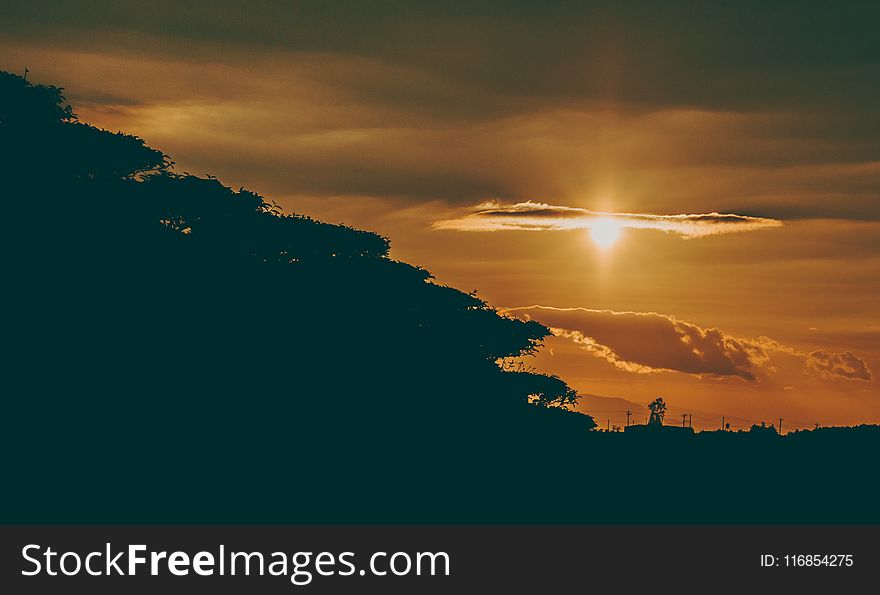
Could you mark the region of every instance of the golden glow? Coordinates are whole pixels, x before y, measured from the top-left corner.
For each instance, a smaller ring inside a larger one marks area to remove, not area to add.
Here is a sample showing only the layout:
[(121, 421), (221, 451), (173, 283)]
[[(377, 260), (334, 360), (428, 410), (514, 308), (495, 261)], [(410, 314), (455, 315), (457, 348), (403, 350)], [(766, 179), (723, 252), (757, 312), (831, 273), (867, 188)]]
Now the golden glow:
[(590, 236), (594, 243), (601, 248), (609, 248), (619, 239), (621, 232), (621, 225), (613, 219), (601, 218), (591, 222), (589, 226)]

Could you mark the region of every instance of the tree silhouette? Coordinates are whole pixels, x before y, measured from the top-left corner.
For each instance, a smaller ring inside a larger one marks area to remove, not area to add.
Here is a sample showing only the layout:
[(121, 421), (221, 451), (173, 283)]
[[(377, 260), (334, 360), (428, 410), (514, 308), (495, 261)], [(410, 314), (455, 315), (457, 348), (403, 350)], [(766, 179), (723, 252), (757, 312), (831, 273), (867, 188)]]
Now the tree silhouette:
[[(224, 495), (226, 502), (245, 497), (248, 481), (225, 481), (231, 461), (248, 461), (236, 471), (262, 483), (269, 497), (313, 511), (338, 509), (333, 500), (366, 480), (384, 488), (361, 506), (387, 509), (384, 501), (412, 485), (483, 480), (488, 452), (499, 451), (494, 464), (511, 467), (529, 462), (517, 453), (523, 444), (541, 445), (530, 458), (547, 449), (563, 450), (596, 424), (589, 416), (570, 410), (578, 397), (559, 377), (503, 371), (498, 361), (534, 354), (550, 331), (543, 325), (502, 315), (478, 297), (435, 282), (428, 270), (389, 258), (389, 240), (377, 234), (285, 212), (253, 191), (230, 189), (215, 178), (175, 172), (171, 159), (135, 136), (105, 131), (80, 122), (58, 88), (31, 84), (16, 75), (0, 74), (0, 174), (9, 239), (19, 255), (9, 281), (16, 319), (8, 326), (9, 341), (19, 347), (11, 364), (26, 377), (40, 379), (35, 398), (15, 401), (22, 435), (41, 437), (85, 461), (93, 440), (120, 442), (109, 459), (132, 473), (157, 458), (211, 451), (214, 455), (194, 474), (165, 468), (151, 479), (156, 485)], [(291, 475), (277, 470), (291, 462), (292, 453), (311, 453)], [(312, 490), (302, 490), (296, 479), (303, 476)], [(104, 481), (79, 468), (97, 486)], [(113, 481), (138, 481), (134, 475)]]
[(754, 424), (750, 427), (749, 434), (756, 437), (771, 437), (778, 436), (778, 433), (776, 427), (772, 425), (768, 426), (763, 420), (760, 424)]
[(649, 425), (658, 427), (662, 425), (667, 410), (667, 406), (661, 397), (658, 397), (648, 405), (650, 412), (650, 417), (648, 423)]

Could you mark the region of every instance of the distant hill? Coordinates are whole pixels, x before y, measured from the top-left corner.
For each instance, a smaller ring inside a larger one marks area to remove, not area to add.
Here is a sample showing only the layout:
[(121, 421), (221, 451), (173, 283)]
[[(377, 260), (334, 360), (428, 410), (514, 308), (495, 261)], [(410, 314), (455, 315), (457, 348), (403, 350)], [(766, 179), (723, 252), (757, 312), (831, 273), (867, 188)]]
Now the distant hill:
[(621, 397), (613, 397), (603, 396), (587, 393), (579, 393), (579, 398), (577, 409), (589, 414), (593, 417), (600, 428), (605, 428), (607, 419), (613, 425), (624, 426), (627, 419), (625, 412), (628, 410), (633, 412), (632, 423), (643, 423), (647, 410), (647, 406)]

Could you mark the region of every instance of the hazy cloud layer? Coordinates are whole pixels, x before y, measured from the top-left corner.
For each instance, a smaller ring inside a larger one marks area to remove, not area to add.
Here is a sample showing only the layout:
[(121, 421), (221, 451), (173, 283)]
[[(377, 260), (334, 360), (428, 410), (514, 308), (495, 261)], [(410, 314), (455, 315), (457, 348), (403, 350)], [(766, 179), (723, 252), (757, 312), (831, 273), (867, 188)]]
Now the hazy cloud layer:
[[(185, 3), (157, 0), (148, 4), (132, 0), (109, 3), (97, 0), (62, 3), (43, 0), (6, 4), (0, 29), (16, 35), (86, 40), (98, 46), (107, 32), (159, 37), (169, 42), (220, 42), (234, 50), (253, 48), (358, 55), (440, 76), (449, 81), (490, 91), (485, 97), (514, 96), (538, 102), (553, 101), (603, 100), (640, 106), (672, 105), (705, 106), (714, 109), (747, 109), (759, 105), (783, 106), (793, 101), (818, 108), (830, 105), (871, 106), (880, 96), (877, 85), (868, 77), (854, 75), (880, 63), (880, 46), (876, 42), (877, 6), (873, 3), (847, 3), (829, 11), (825, 3), (805, 1), (793, 6), (748, 0), (736, 3), (672, 0), (661, 5), (645, 0), (623, 3), (606, 0), (559, 0), (543, 4), (513, 1), (448, 1), (388, 0), (366, 4), (356, 0), (328, 3), (318, 1), (252, 0), (248, 3), (195, 0)], [(367, 88), (366, 93), (418, 103), (424, 100), (409, 89)]]
[(814, 372), (829, 380), (872, 380), (872, 375), (865, 362), (851, 353), (834, 353), (820, 350), (810, 353), (797, 350), (766, 337), (746, 338), (729, 335), (716, 328), (705, 328), (657, 313), (621, 312), (580, 308), (555, 308), (542, 306), (505, 309), (508, 314), (537, 320), (550, 327), (555, 335), (571, 340), (594, 356), (605, 360), (621, 370), (636, 373), (670, 371), (715, 377), (738, 377), (750, 382), (758, 381), (759, 377), (773, 372), (772, 359), (774, 353), (792, 356), (802, 362), (803, 369)]
[(880, 99), (880, 43), (874, 27), (880, 15), (878, 3), (855, 3), (829, 10), (824, 3), (804, 1), (795, 7), (757, 2), (613, 2), (609, 1), (499, 2), (287, 2), (283, 0), (152, 2), (86, 0), (66, 3), (34, 0), (7, 4), (0, 20), (0, 52), (9, 71), (30, 67), (32, 79), (66, 85), (98, 125), (131, 129), (175, 156), (181, 165), (276, 194), (392, 197), (400, 201), (443, 200), (460, 206), (495, 197), (511, 203), (540, 195), (585, 208), (641, 213), (744, 213), (776, 218), (880, 218), (880, 121), (874, 115)]
[(588, 229), (596, 225), (611, 225), (622, 228), (651, 229), (674, 233), (690, 238), (776, 227), (783, 225), (779, 220), (741, 215), (717, 213), (663, 215), (636, 213), (618, 213), (598, 212), (580, 208), (552, 205), (530, 201), (514, 204), (504, 204), (496, 202), (483, 203), (473, 208), (471, 212), (458, 218), (439, 221), (434, 224), (435, 229), (466, 231), (500, 231), (509, 230), (532, 231), (545, 231), (579, 229)]

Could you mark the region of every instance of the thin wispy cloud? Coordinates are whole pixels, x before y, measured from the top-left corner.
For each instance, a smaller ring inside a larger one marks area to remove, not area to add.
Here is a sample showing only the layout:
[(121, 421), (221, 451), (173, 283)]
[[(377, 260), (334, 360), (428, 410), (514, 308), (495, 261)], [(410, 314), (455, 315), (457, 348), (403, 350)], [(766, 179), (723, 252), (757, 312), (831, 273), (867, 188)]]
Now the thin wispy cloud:
[(676, 234), (686, 238), (697, 238), (706, 236), (778, 227), (782, 226), (781, 220), (726, 213), (679, 214), (665, 215), (642, 213), (622, 213), (602, 212), (574, 207), (552, 205), (538, 202), (527, 201), (508, 205), (498, 202), (487, 202), (477, 205), (460, 217), (438, 221), (433, 224), (434, 229), (481, 232), (504, 231), (550, 231), (588, 229), (598, 225), (613, 225), (619, 228), (650, 229)]

